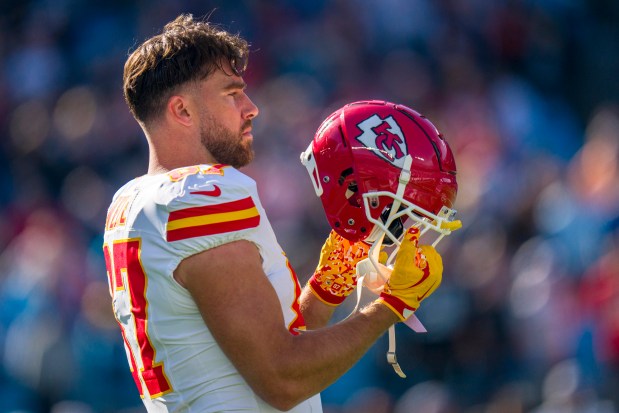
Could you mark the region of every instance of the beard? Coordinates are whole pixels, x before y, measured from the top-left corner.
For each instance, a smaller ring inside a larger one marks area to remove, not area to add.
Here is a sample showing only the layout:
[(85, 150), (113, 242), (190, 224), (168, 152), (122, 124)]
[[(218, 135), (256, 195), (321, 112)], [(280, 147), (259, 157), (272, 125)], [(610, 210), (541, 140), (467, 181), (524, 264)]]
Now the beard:
[(230, 165), (237, 169), (247, 165), (253, 160), (254, 156), (251, 139), (243, 139), (242, 131), (251, 125), (251, 120), (245, 121), (239, 130), (234, 132), (226, 128), (222, 125), (211, 115), (205, 115), (205, 121), (202, 125), (200, 131), (201, 143), (210, 153), (215, 158), (218, 163)]

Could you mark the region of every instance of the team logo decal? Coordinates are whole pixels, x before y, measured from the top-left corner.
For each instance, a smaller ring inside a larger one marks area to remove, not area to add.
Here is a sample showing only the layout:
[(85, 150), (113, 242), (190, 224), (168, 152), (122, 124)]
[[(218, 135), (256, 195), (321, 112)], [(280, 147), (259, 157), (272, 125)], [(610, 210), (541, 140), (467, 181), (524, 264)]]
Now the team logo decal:
[(383, 118), (376, 114), (361, 122), (357, 125), (363, 133), (359, 136), (356, 139), (378, 156), (399, 167), (403, 167), (405, 157), (408, 155), (408, 150), (402, 130), (396, 121), (391, 115)]

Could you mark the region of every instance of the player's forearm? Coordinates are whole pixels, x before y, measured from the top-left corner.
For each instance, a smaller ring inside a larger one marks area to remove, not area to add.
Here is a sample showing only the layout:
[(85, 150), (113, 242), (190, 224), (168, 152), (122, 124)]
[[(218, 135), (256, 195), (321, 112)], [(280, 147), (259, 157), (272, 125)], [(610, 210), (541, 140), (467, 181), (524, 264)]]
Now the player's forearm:
[(263, 395), (266, 401), (283, 410), (289, 409), (304, 400), (325, 389), (353, 366), (371, 346), (387, 329), (391, 325), (399, 320), (394, 313), (382, 304), (373, 303), (358, 314), (343, 322), (317, 330), (304, 332), (290, 340), (290, 351), (281, 353), (276, 362), (276, 370), (271, 377), (274, 391), (268, 390), (268, 396)]
[(313, 294), (308, 286), (305, 286), (299, 299), (300, 309), (306, 324), (307, 330), (313, 330), (324, 327), (327, 325), (333, 314), (336, 306), (329, 305), (321, 301)]

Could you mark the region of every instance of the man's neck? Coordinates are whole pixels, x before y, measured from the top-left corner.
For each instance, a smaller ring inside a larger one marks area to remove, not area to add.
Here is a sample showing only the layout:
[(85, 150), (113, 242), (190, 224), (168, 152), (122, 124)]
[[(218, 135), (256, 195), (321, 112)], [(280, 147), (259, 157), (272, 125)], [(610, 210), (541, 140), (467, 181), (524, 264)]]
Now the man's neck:
[(201, 164), (215, 164), (219, 162), (203, 147), (193, 148), (184, 147), (183, 145), (178, 145), (174, 147), (167, 145), (166, 147), (150, 145), (149, 150), (149, 158), (148, 175), (164, 173), (177, 168)]

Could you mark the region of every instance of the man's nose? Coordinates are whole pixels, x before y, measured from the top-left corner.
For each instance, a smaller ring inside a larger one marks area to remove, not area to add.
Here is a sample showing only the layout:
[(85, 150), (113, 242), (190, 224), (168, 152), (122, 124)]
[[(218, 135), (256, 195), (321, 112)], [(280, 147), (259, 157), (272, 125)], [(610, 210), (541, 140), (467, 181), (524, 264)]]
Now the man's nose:
[(248, 96), (246, 104), (247, 106), (244, 112), (245, 116), (245, 118), (250, 119), (254, 118), (259, 115), (259, 110), (258, 108)]

